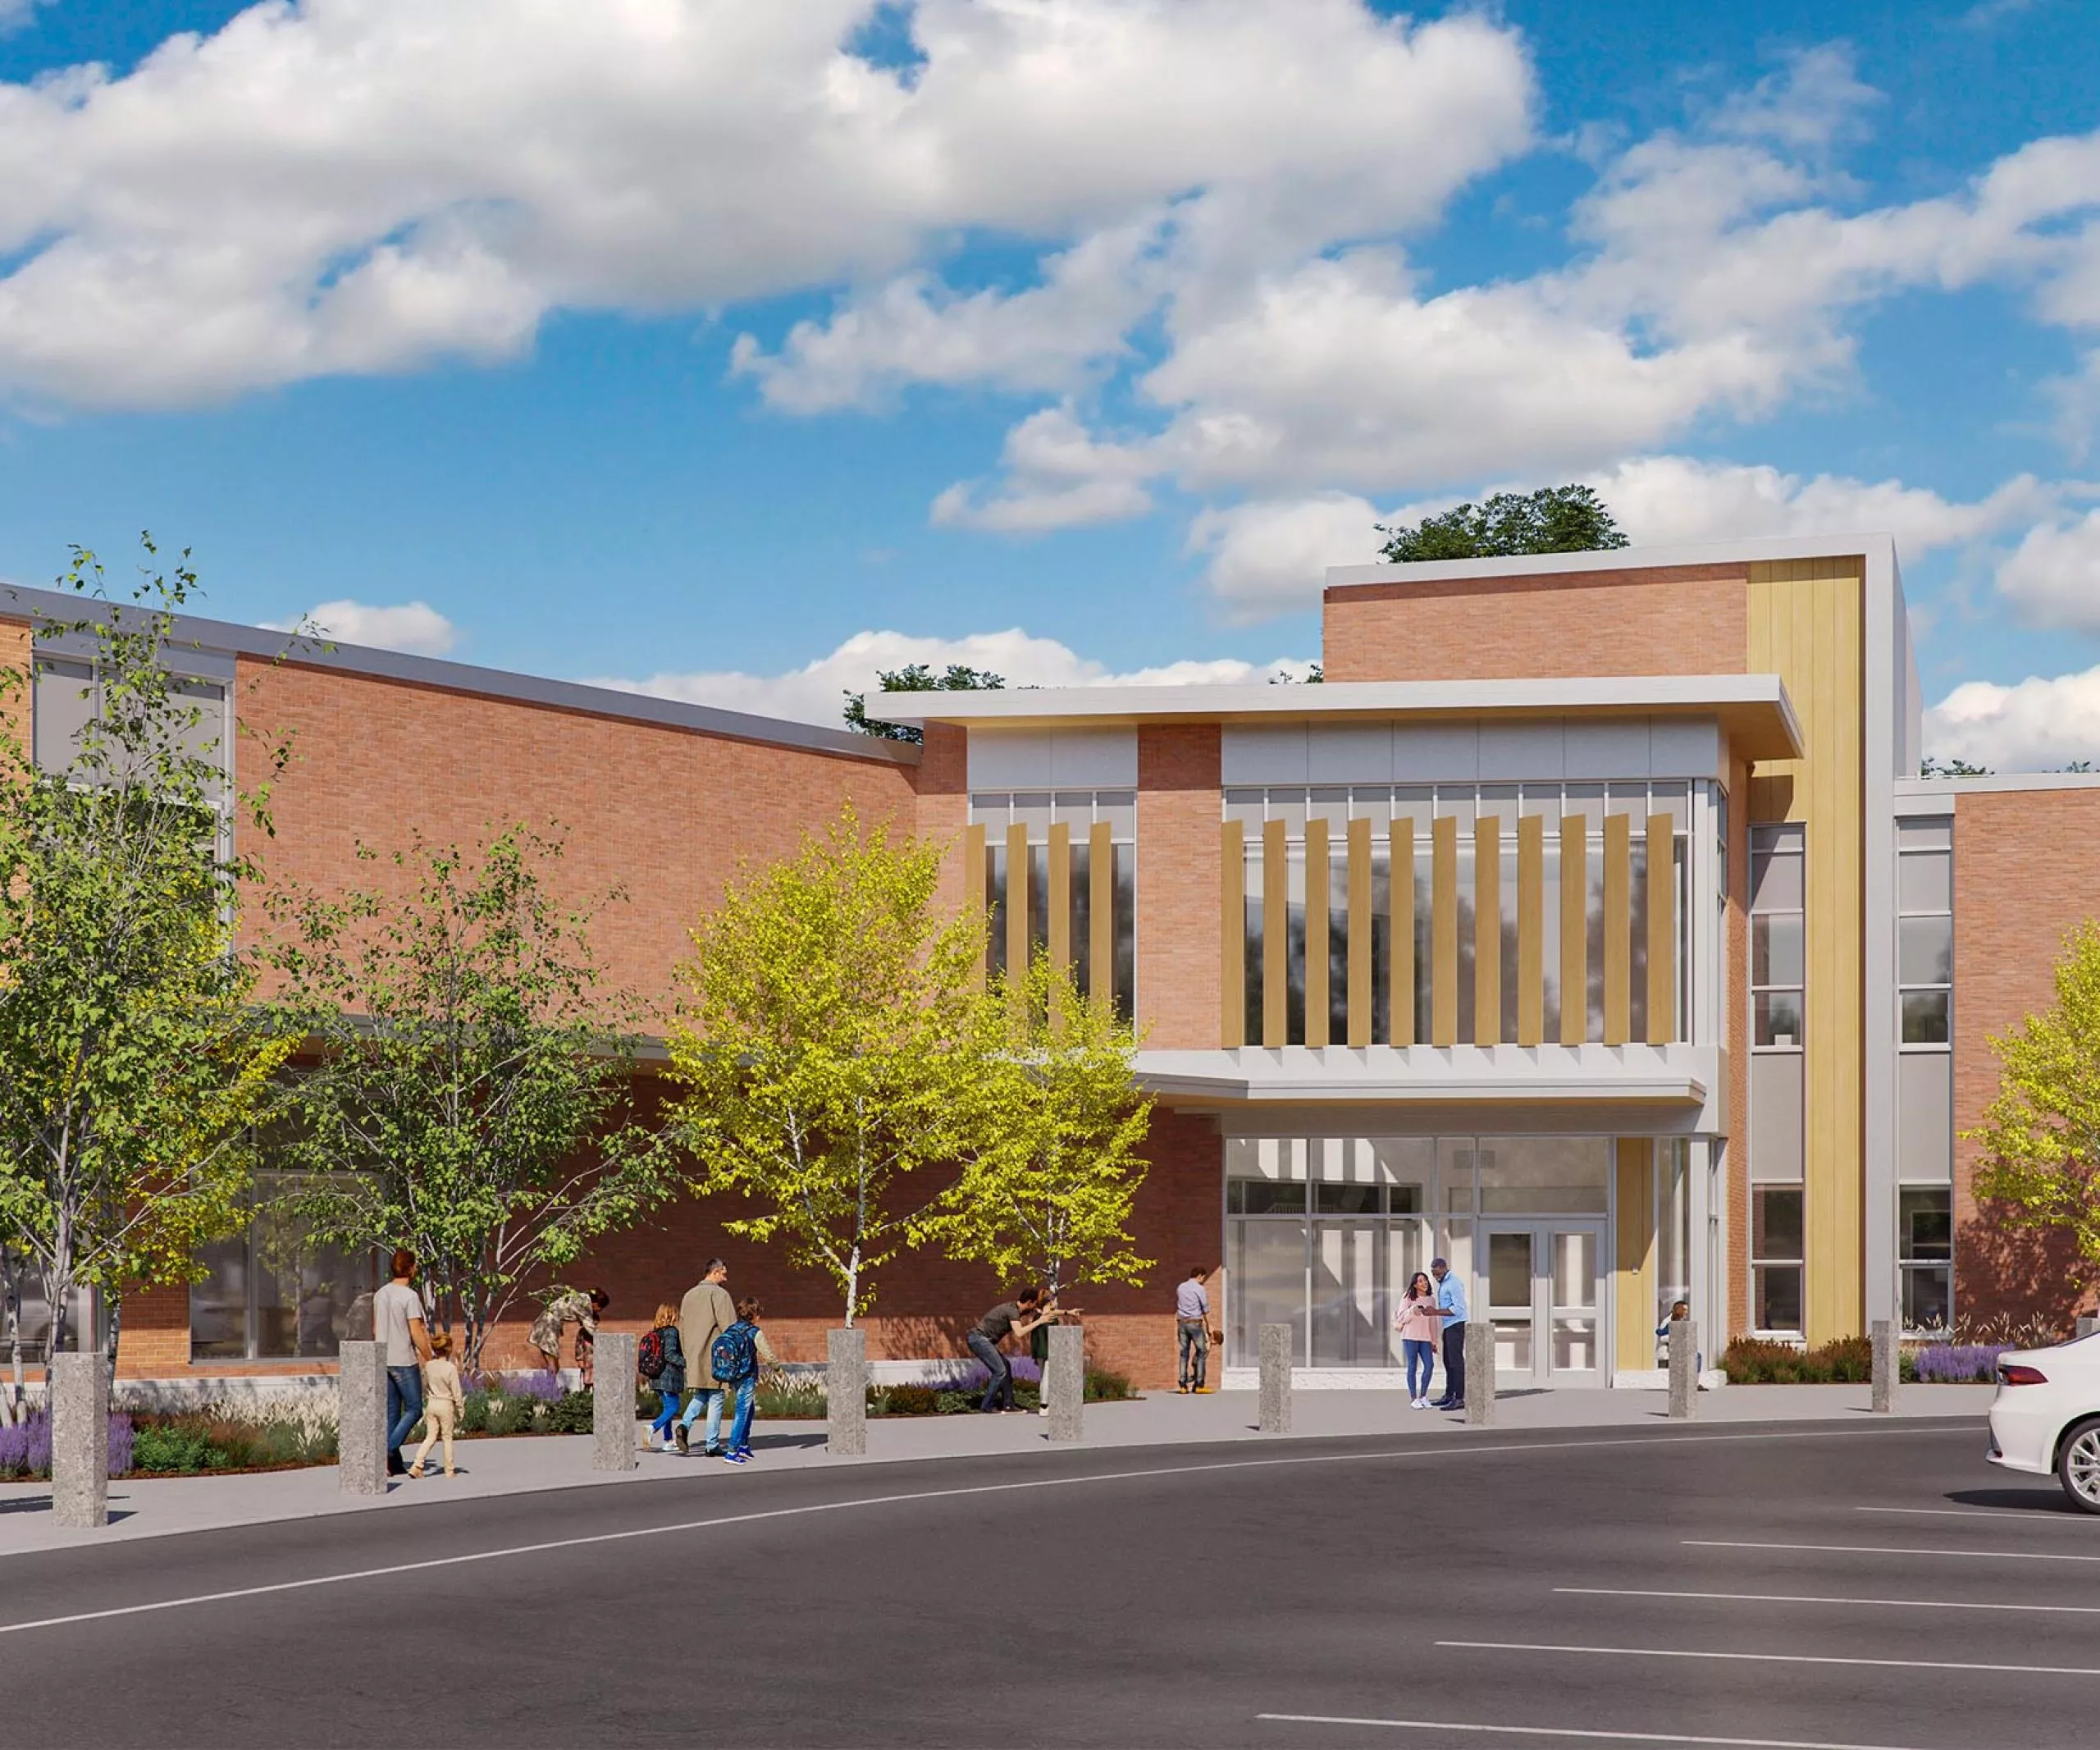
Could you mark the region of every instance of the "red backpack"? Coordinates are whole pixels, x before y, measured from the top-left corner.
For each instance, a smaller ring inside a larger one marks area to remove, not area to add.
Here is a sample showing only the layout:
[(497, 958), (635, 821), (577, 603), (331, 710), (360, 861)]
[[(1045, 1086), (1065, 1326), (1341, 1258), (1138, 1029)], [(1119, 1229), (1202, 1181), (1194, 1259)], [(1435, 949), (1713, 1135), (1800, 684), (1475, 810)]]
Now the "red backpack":
[(655, 1380), (664, 1372), (667, 1363), (663, 1332), (660, 1328), (653, 1328), (644, 1336), (639, 1346), (637, 1356), (638, 1372), (646, 1379)]

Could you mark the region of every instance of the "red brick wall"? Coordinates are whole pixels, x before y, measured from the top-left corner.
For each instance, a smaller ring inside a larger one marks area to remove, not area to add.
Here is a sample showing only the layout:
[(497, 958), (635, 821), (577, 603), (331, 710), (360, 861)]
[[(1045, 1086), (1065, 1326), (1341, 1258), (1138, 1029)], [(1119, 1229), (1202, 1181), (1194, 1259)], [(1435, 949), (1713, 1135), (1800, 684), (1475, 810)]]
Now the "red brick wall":
[(2100, 915), (2100, 886), (2089, 849), (2100, 837), (2100, 789), (1959, 793), (1956, 812), (1954, 1057), (1956, 1299), (1959, 1313), (2046, 1318), (2065, 1326), (2094, 1297), (2078, 1292), (2069, 1275), (2075, 1255), (2059, 1236), (2011, 1231), (1979, 1204), (1972, 1189), (1979, 1147), (1958, 1134), (1977, 1125), (1998, 1086), (1998, 1065), (1988, 1042), (2053, 1002), (2053, 969), (2070, 927)]
[(1148, 1049), (1216, 1049), (1220, 1044), (1221, 977), (1218, 868), (1221, 843), (1221, 737), (1216, 725), (1141, 727), (1138, 733), (1136, 980), (1139, 1026)]
[(1324, 594), (1323, 672), (1333, 681), (1471, 679), (1743, 672), (1746, 645), (1746, 573), (1739, 564), (1672, 567), (1513, 577), (1335, 586)]

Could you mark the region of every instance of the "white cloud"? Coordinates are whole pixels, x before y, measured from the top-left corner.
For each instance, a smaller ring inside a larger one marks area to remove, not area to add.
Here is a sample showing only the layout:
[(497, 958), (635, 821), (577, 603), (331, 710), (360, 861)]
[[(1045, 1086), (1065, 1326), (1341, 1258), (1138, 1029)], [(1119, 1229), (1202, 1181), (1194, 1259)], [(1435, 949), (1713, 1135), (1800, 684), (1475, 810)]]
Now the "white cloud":
[(457, 628), (445, 616), (422, 601), (378, 606), (343, 598), (316, 605), (300, 621), (262, 622), (271, 629), (290, 631), (302, 627), (331, 642), (441, 657), (450, 652), (457, 643)]
[(1979, 681), (1961, 684), (1924, 715), (1924, 742), (1927, 753), (1942, 759), (1959, 758), (1996, 771), (2028, 771), (2059, 769), (2076, 761), (2100, 761), (2100, 668), (2052, 678), (2033, 676), (2011, 686)]
[(1203, 581), (1229, 619), (1242, 622), (1317, 605), (1328, 565), (1375, 561), (1381, 542), (1375, 528), (1381, 516), (1369, 501), (1352, 494), (1322, 494), (1301, 499), (1258, 500), (1200, 512), (1191, 523), (1189, 551), (1208, 555)]
[(1220, 684), (1260, 680), (1282, 674), (1302, 679), (1309, 664), (1285, 657), (1262, 665), (1232, 659), (1181, 661), (1119, 673), (1055, 640), (1033, 636), (1017, 628), (952, 638), (913, 636), (893, 631), (862, 631), (801, 668), (769, 676), (737, 671), (658, 674), (642, 679), (600, 677), (591, 684), (832, 726), (840, 724), (846, 692), (879, 693), (879, 674), (920, 662), (938, 669), (958, 663), (1003, 675), (1009, 686), (1080, 686), (1121, 684)]
[(2016, 550), (1998, 566), (1997, 590), (2023, 619), (2045, 627), (2086, 632), (2100, 632), (2100, 509), (2074, 522), (2042, 523), (2030, 529)]
[(1163, 463), (1148, 446), (1097, 441), (1066, 407), (1040, 409), (1011, 429), (1005, 439), (1002, 458), (1004, 482), (993, 496), (984, 497), (975, 482), (956, 482), (936, 496), (929, 515), (934, 524), (1024, 534), (1123, 519), (1146, 513), (1153, 504), (1144, 481), (1160, 472)]

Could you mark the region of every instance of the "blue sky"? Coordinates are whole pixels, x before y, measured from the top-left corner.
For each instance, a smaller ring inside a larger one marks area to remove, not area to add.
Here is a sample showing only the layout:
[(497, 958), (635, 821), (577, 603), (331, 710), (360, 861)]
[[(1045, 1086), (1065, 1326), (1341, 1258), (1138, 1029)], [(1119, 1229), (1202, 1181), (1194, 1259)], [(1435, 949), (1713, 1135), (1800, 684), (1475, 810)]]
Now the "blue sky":
[(1593, 480), (1641, 541), (1888, 527), (1901, 542), (1937, 747), (2007, 767), (2100, 753), (2100, 5), (2075, 0), (1869, 6), (1509, 5), (1409, 13), (1342, 0), (802, 0), (787, 8), (728, 0), (321, 0), (270, 9), (97, 0), (0, 0), (0, 575), (42, 582), (77, 540), (121, 556), (139, 528), (195, 548), (213, 613), (276, 622), (318, 608), (339, 636), (815, 717), (879, 665), (961, 656), (1040, 682), (1144, 673), (1223, 679), (1317, 654), (1320, 568), (1374, 557), (1372, 522), (1501, 485)]

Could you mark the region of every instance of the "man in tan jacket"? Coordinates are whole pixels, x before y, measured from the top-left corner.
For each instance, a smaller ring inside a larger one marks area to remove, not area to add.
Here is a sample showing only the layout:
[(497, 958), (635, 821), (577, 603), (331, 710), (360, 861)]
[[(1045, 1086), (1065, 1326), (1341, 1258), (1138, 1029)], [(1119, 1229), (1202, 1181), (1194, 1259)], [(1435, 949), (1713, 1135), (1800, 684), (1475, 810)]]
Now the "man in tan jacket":
[(680, 1344), (686, 1355), (692, 1395), (674, 1433), (678, 1451), (688, 1453), (690, 1428), (704, 1408), (706, 1416), (702, 1456), (721, 1455), (720, 1436), (725, 1397), (724, 1387), (715, 1379), (712, 1368), (712, 1346), (716, 1338), (736, 1320), (734, 1303), (726, 1287), (727, 1264), (718, 1258), (710, 1259), (701, 1278), (682, 1299), (678, 1323)]

